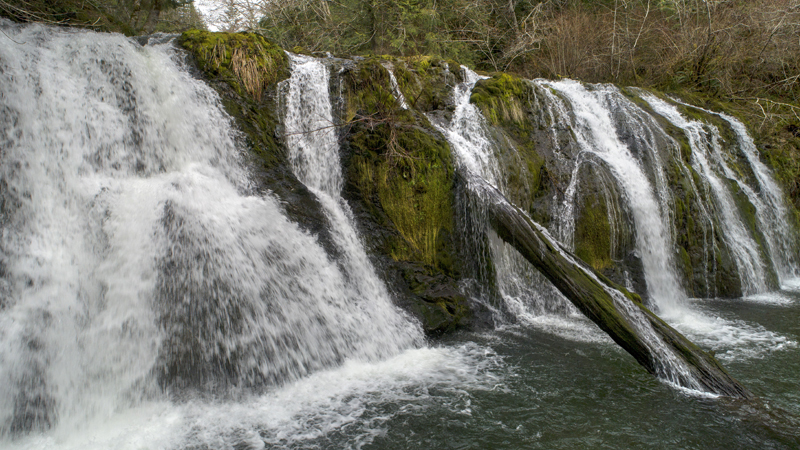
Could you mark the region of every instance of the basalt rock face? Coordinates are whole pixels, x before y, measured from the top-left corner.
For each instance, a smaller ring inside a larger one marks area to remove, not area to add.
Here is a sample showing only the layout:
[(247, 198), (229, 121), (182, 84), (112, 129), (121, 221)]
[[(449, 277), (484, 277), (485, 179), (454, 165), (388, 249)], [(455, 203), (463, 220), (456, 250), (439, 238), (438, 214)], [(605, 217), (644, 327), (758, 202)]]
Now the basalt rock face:
[[(767, 169), (753, 161), (754, 147), (733, 118), (699, 109), (641, 90), (569, 82), (529, 81), (502, 74), (482, 78), (455, 63), (428, 58), (326, 58), (321, 60), (330, 75), (329, 91), (343, 179), (341, 194), (372, 262), (396, 303), (417, 319), (430, 337), (460, 329), (490, 327), (497, 321), (515, 320), (503, 301), (506, 263), (494, 260), (515, 251), (580, 310), (599, 325), (649, 371), (685, 386), (743, 398), (751, 394), (725, 373), (718, 363), (655, 316), (666, 296), (736, 297), (773, 288), (796, 267), (797, 245), (791, 238), (773, 239), (772, 234), (792, 236), (791, 213), (769, 213), (781, 197), (765, 179)], [(282, 201), (287, 215), (320, 241), (334, 260), (338, 255), (322, 205), (291, 171), (282, 119), (289, 62), (262, 38), (186, 33), (179, 39), (192, 55), (201, 75), (214, 87), (240, 130), (252, 164), (254, 189), (270, 192)], [(475, 130), (490, 148), (485, 150), (496, 173), (492, 182), (506, 209), (475, 194), (469, 172), (455, 150), (449, 124), (464, 119), (459, 91), (481, 112), (470, 119)], [(612, 297), (625, 303), (660, 342), (660, 351), (618, 312)], [(608, 314), (582, 300), (602, 296)], [(497, 251), (497, 236), (516, 249)], [(545, 247), (562, 256), (542, 257)], [(663, 368), (684, 367), (670, 375)], [(567, 287), (591, 285), (589, 291)]]

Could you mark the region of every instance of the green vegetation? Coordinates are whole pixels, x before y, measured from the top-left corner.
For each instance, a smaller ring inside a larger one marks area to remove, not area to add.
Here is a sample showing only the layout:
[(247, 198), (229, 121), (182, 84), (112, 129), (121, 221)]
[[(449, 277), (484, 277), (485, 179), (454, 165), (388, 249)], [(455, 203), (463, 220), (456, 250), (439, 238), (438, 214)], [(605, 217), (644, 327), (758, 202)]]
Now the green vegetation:
[(193, 28), (205, 28), (204, 22), (194, 7), (193, 0), (8, 0), (0, 0), (0, 15), (22, 22), (38, 22), (90, 28), (102, 31), (113, 31), (131, 35), (147, 34), (155, 32), (178, 32)]
[[(388, 252), (395, 260), (418, 261), (443, 269), (449, 269), (452, 264), (448, 252), (440, 251), (453, 227), (452, 195), (453, 171), (449, 159), (449, 149), (444, 141), (435, 139), (421, 129), (411, 128), (397, 134), (396, 143), (391, 144), (390, 125), (382, 124), (371, 130), (361, 129), (351, 137), (351, 144), (355, 150), (351, 166), (352, 175), (361, 191), (365, 201), (380, 205), (399, 233), (398, 237), (391, 242)], [(389, 156), (393, 151), (404, 156)], [(395, 145), (397, 149), (389, 150), (391, 145)]]
[(490, 78), (479, 81), (475, 86), (470, 98), (470, 102), (476, 104), (482, 111), (487, 120), (494, 125), (504, 124), (519, 127), (525, 129), (531, 125), (528, 119), (523, 105), (529, 105), (528, 98), (531, 94), (532, 90), (528, 82), (510, 74), (499, 73)]
[[(453, 59), (482, 70), (511, 72), (527, 78), (575, 78), (589, 82), (606, 82), (655, 88), (681, 96), (694, 103), (731, 113), (744, 120), (796, 206), (800, 206), (800, 79), (800, 3), (796, 0), (625, 0), (405, 0), (398, 2), (383, 0), (343, 0), (337, 3), (318, 0), (288, 0), (284, 2), (264, 2), (258, 11), (261, 22), (254, 25), (287, 49), (299, 44), (312, 51), (327, 51), (342, 55), (360, 54), (429, 55), (441, 59)], [(478, 94), (476, 100), (492, 123), (519, 118), (520, 109), (503, 94), (515, 88), (500, 82), (513, 79), (496, 77), (493, 88), (501, 89), (489, 105)]]
[(388, 243), (387, 253), (399, 261), (418, 261), (450, 273), (453, 256), (444, 248), (454, 225), (453, 212), (453, 182), (454, 176), (449, 147), (443, 139), (434, 136), (432, 130), (426, 128), (427, 120), (414, 111), (401, 109), (391, 92), (388, 74), (378, 58), (363, 61), (348, 76), (347, 103), (346, 118), (354, 125), (351, 131), (349, 141), (354, 151), (347, 173), (354, 182), (366, 202), (382, 209), (399, 234)]
[(576, 219), (575, 234), (575, 254), (598, 272), (611, 266), (611, 229), (609, 221), (607, 206), (604, 198), (599, 194), (584, 195), (580, 216)]
[[(178, 41), (183, 47), (191, 53), (200, 68), (220, 93), (222, 102), (226, 110), (236, 121), (237, 125), (246, 137), (248, 146), (262, 168), (267, 169), (273, 168), (282, 161), (285, 151), (276, 136), (277, 120), (275, 116), (275, 108), (264, 103), (264, 91), (274, 87), (277, 82), (289, 76), (289, 61), (284, 52), (261, 36), (253, 33), (214, 33), (197, 30), (190, 30), (182, 34)], [(237, 95), (226, 95), (224, 88), (233, 90)]]
[(227, 82), (241, 95), (245, 92), (258, 102), (265, 88), (288, 76), (289, 72), (288, 58), (284, 51), (256, 33), (215, 33), (197, 30), (191, 30), (182, 34), (179, 43), (193, 54), (201, 69), (215, 77), (219, 77)]

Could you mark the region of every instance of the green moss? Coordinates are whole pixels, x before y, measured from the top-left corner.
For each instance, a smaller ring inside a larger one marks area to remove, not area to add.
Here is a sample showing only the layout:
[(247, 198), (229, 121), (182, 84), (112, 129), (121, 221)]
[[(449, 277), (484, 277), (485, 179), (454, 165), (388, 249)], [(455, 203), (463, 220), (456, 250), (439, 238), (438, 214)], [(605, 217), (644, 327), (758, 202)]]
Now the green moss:
[(231, 99), (223, 97), (222, 102), (226, 111), (236, 122), (238, 129), (243, 132), (246, 139), (246, 143), (253, 157), (263, 169), (272, 169), (285, 159), (285, 150), (276, 136), (277, 121), (271, 109), (263, 108), (252, 102)]
[(611, 228), (609, 223), (607, 207), (604, 198), (595, 194), (585, 196), (581, 210), (575, 226), (575, 237), (576, 255), (598, 271), (612, 266), (611, 253)]
[(282, 50), (259, 35), (252, 33), (215, 33), (197, 30), (189, 30), (181, 35), (179, 43), (192, 54), (199, 67), (220, 93), (222, 103), (227, 112), (236, 122), (238, 129), (242, 131), (252, 155), (262, 169), (270, 169), (277, 166), (285, 156), (283, 147), (276, 136), (277, 120), (275, 116), (275, 108), (264, 104), (262, 97), (265, 91), (273, 89), (277, 82), (289, 76), (289, 64), (287, 56)]
[(527, 81), (506, 73), (499, 73), (490, 78), (478, 81), (471, 94), (470, 101), (481, 109), (488, 121), (494, 125), (505, 123), (511, 123), (524, 129), (529, 126), (524, 107), (528, 102), (528, 98), (532, 89)]
[[(392, 136), (389, 124), (382, 124), (370, 130), (363, 129), (352, 136), (350, 141), (354, 151), (349, 169), (351, 178), (355, 181), (365, 200), (372, 203), (378, 203), (399, 234), (388, 243), (387, 252), (397, 261), (419, 261), (449, 272), (453, 263), (451, 255), (444, 248), (454, 225), (453, 212), (453, 171), (446, 142), (436, 139), (418, 128), (406, 128)], [(389, 142), (394, 139), (397, 149), (389, 150)], [(388, 152), (397, 152), (403, 154), (390, 157)]]
[(447, 109), (452, 92), (452, 86), (448, 84), (447, 75), (453, 76), (445, 67), (445, 62), (437, 58), (426, 56), (419, 56), (394, 61), (394, 72), (400, 88), (404, 94), (410, 106), (424, 112)]
[(283, 50), (256, 33), (222, 33), (197, 30), (190, 30), (183, 33), (178, 42), (193, 55), (201, 69), (213, 78), (219, 78), (229, 83), (234, 90), (241, 95), (247, 94), (257, 101), (261, 99), (261, 95), (267, 87), (289, 76), (289, 65), (288, 58)]
[[(450, 242), (454, 225), (453, 188), (454, 174), (449, 147), (446, 141), (435, 136), (426, 118), (413, 109), (403, 109), (394, 97), (387, 71), (381, 58), (370, 58), (363, 61), (345, 77), (347, 103), (346, 116), (352, 127), (349, 134), (349, 141), (352, 152), (347, 164), (348, 179), (358, 190), (378, 222), (397, 232), (391, 237), (384, 240), (385, 252), (397, 261), (418, 262), (452, 274), (454, 262)], [(398, 81), (409, 78), (410, 74), (396, 68), (402, 64), (394, 61)]]

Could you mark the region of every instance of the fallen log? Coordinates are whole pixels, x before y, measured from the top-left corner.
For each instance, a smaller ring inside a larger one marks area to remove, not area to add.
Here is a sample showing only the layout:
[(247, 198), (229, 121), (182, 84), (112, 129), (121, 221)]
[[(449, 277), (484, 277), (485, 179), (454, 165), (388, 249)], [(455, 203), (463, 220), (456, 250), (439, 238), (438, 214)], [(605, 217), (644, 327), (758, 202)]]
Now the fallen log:
[(715, 358), (701, 349), (646, 308), (638, 295), (631, 293), (597, 273), (585, 263), (560, 246), (546, 231), (521, 210), (512, 204), (495, 188), (479, 177), (467, 174), (470, 191), (480, 196), (489, 218), (489, 222), (500, 238), (512, 246), (538, 270), (585, 315), (596, 324), (652, 374), (687, 388), (730, 397), (751, 398), (752, 393), (730, 376)]

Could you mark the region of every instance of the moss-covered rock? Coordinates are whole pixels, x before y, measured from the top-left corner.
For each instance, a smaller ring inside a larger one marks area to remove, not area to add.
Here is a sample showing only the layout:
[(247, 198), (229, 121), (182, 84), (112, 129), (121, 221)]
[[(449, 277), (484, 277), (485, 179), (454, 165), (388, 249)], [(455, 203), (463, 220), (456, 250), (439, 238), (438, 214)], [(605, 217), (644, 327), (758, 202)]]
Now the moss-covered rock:
[(461, 81), (459, 65), (452, 61), (446, 61), (428, 56), (418, 56), (399, 59), (393, 62), (393, 69), (400, 88), (404, 94), (410, 106), (419, 111), (425, 112), (453, 110), (453, 105), (452, 101), (452, 89), (454, 85)]
[[(371, 58), (360, 61), (343, 74), (343, 84), (346, 103), (343, 114), (350, 124), (344, 131), (345, 149), (343, 161), (346, 180), (345, 195), (357, 215), (369, 247), (386, 272), (385, 278), (391, 281), (405, 307), (420, 319), (426, 332), (433, 335), (470, 324), (471, 307), (457, 285), (461, 268), (456, 256), (454, 170), (448, 142), (432, 128), (425, 117), (414, 108), (404, 109), (394, 96), (384, 59)], [(400, 63), (393, 61), (397, 73), (396, 69)]]
[(580, 212), (576, 220), (575, 231), (575, 254), (590, 265), (595, 270), (601, 272), (612, 265), (611, 256), (611, 246), (612, 232), (606, 202), (603, 196), (595, 193), (583, 196)]
[(179, 44), (190, 51), (203, 71), (226, 81), (241, 95), (247, 94), (257, 101), (261, 100), (261, 95), (267, 87), (289, 76), (289, 62), (285, 52), (262, 36), (254, 33), (227, 33), (190, 30), (183, 33), (179, 39)]
[(497, 73), (490, 78), (478, 81), (471, 94), (470, 101), (478, 106), (487, 120), (494, 125), (499, 125), (503, 124), (510, 125), (526, 130), (530, 127), (530, 123), (527, 119), (526, 105), (530, 103), (529, 98), (534, 91), (529, 82), (507, 73)]

